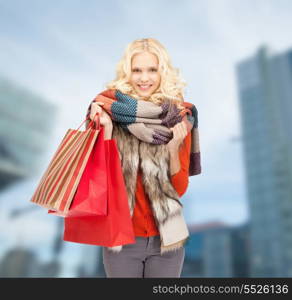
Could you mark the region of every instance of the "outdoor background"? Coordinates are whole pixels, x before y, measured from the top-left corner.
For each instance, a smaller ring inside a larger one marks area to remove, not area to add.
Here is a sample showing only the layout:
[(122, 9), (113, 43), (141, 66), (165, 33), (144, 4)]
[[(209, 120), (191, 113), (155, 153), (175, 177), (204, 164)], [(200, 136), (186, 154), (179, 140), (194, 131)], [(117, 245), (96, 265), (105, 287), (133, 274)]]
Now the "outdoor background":
[[(59, 217), (48, 215), (46, 210), (29, 201), (56, 148), (69, 128), (77, 128), (83, 120), (90, 101), (105, 88), (105, 84), (114, 78), (116, 66), (128, 43), (136, 39), (151, 37), (157, 39), (166, 47), (173, 63), (187, 83), (185, 100), (196, 105), (198, 112), (202, 171), (200, 175), (190, 177), (188, 190), (182, 198), (185, 217), (188, 223), (192, 238), (187, 247), (183, 276), (231, 277), (240, 275), (281, 277), (292, 276), (292, 243), (290, 237), (292, 206), (291, 182), (292, 164), (288, 160), (291, 155), (291, 106), (292, 40), (292, 3), (288, 0), (158, 0), (138, 1), (130, 0), (86, 1), (68, 0), (48, 1), (18, 0), (0, 1), (0, 220), (0, 277), (19, 276), (25, 277), (42, 276), (63, 277), (104, 276), (99, 247), (71, 243), (62, 241), (62, 225)], [(278, 185), (279, 172), (269, 162), (278, 159), (283, 181)], [(264, 148), (268, 153), (254, 157)], [(270, 92), (270, 82), (277, 92)], [(256, 187), (263, 187), (262, 191), (256, 191)], [(257, 139), (262, 133), (263, 139)]]

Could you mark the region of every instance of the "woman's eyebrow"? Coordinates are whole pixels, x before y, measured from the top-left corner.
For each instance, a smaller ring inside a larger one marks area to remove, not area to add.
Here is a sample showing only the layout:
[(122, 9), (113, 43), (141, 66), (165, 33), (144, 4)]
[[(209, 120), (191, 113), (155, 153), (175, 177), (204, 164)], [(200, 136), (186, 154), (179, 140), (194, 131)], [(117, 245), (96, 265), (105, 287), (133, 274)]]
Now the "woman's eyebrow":
[[(157, 67), (155, 66), (150, 66), (152, 67), (148, 67), (148, 69), (152, 69), (153, 68), (157, 69)], [(131, 68), (134, 69), (140, 69), (142, 68), (136, 67)]]

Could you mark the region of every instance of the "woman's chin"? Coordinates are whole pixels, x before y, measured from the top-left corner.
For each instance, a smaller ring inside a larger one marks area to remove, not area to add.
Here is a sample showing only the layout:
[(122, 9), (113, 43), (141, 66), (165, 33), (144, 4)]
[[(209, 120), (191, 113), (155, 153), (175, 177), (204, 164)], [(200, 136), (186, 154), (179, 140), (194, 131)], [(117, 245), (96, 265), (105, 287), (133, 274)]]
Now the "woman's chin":
[(146, 97), (146, 98), (151, 96), (153, 92), (152, 90), (146, 91), (136, 90), (137, 94), (141, 97)]

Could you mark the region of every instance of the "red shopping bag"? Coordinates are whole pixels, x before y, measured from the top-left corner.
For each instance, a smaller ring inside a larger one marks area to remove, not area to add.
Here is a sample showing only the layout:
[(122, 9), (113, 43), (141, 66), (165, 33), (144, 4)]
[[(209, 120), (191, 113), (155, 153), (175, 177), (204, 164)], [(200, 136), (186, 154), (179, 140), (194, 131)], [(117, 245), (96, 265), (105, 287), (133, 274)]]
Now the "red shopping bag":
[(127, 244), (135, 243), (135, 239), (128, 201), (128, 197), (126, 189), (117, 146), (116, 141), (114, 139), (105, 141), (107, 169), (108, 187), (108, 214), (104, 216), (66, 217), (64, 220), (64, 241), (103, 246), (110, 247)]
[(67, 216), (79, 216), (102, 215), (107, 215), (107, 169), (105, 153), (104, 136), (104, 127), (102, 126), (91, 152), (87, 163), (75, 193), (70, 207), (66, 214), (57, 210), (49, 210), (48, 213), (64, 217)]

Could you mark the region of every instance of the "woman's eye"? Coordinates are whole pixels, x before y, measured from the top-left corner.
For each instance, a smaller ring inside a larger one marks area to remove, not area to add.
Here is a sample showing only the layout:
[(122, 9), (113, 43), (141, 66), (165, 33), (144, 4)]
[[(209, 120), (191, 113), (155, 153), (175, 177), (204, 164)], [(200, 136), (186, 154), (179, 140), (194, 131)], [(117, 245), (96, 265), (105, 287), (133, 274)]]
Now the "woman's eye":
[(156, 72), (158, 70), (154, 68), (150, 70), (153, 72)]

